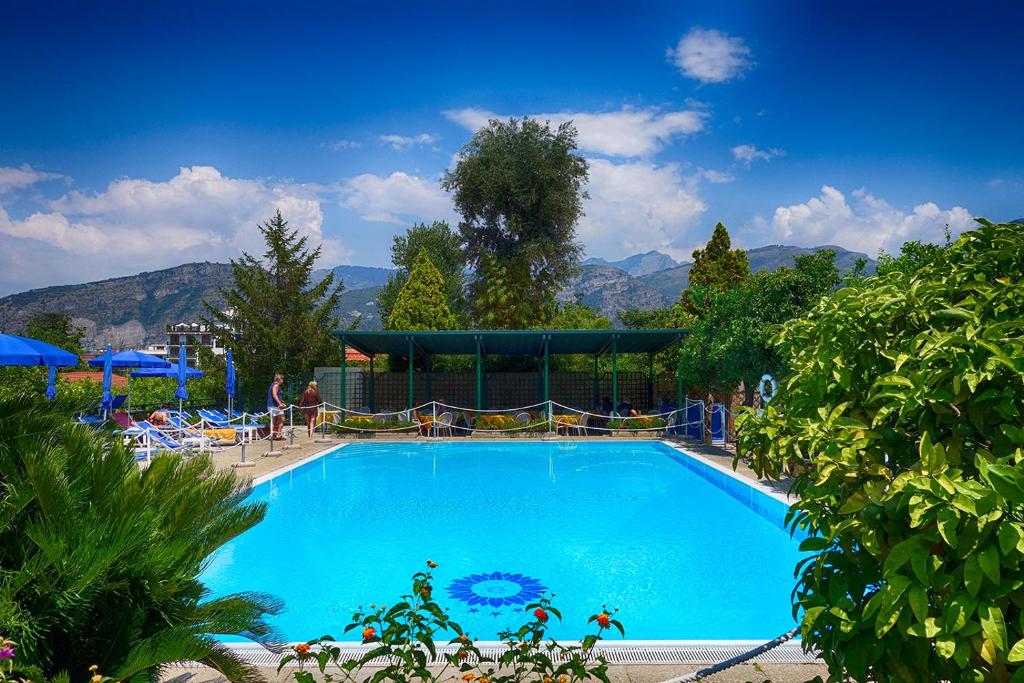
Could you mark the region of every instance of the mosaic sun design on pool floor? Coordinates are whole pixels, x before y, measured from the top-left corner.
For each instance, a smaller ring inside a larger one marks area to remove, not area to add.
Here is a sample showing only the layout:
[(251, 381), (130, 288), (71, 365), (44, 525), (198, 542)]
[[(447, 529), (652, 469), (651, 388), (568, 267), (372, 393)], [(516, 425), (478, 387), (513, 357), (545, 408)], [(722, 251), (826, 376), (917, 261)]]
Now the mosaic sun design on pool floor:
[(498, 607), (510, 605), (522, 605), (529, 601), (539, 599), (546, 588), (537, 579), (517, 573), (496, 572), (474, 574), (452, 581), (447, 590), (451, 597), (471, 605)]

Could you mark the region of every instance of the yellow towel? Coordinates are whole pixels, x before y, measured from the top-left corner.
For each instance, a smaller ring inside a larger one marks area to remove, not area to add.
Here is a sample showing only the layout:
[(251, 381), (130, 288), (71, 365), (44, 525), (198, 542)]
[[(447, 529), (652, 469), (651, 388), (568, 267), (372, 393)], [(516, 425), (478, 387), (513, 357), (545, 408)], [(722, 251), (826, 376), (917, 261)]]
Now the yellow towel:
[(235, 439), (235, 430), (231, 427), (226, 429), (208, 429), (204, 430), (204, 436), (209, 439), (228, 441), (233, 442)]

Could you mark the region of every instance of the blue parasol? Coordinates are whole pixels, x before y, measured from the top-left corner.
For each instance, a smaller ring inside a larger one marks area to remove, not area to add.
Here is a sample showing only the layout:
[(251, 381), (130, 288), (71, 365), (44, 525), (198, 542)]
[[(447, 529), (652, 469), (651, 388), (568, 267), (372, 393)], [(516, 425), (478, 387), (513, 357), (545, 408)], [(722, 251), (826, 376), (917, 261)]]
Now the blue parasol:
[(228, 348), (226, 356), (226, 365), (225, 386), (228, 399), (229, 418), (231, 416), (232, 406), (236, 391), (236, 377), (232, 349)]
[(111, 409), (112, 399), (112, 374), (113, 364), (112, 360), (113, 356), (112, 348), (109, 344), (107, 349), (101, 357), (89, 361), (89, 365), (96, 365), (95, 361), (99, 361), (103, 368), (101, 405), (105, 413)]
[(45, 395), (48, 400), (53, 400), (55, 397), (57, 392), (56, 387), (56, 376), (57, 378), (56, 366), (49, 366), (48, 383)]
[[(170, 364), (165, 360), (155, 356), (134, 350), (126, 350), (111, 355), (111, 366), (115, 368), (167, 368)], [(105, 365), (105, 357), (97, 357), (88, 362), (89, 365), (95, 367), (101, 367)]]
[(0, 334), (0, 366), (75, 366), (79, 362), (76, 355), (42, 341), (36, 339), (6, 334)]
[(181, 407), (181, 402), (188, 399), (187, 382), (187, 369), (188, 371), (186, 352), (186, 348), (183, 344), (179, 349), (178, 373), (177, 377), (178, 381), (178, 385), (174, 395), (179, 401), (179, 412)]
[[(179, 365), (175, 363), (169, 363), (169, 367), (165, 368), (144, 368), (133, 371), (130, 375), (131, 378), (177, 378), (179, 373)], [(186, 367), (186, 375), (188, 379), (198, 379), (205, 376), (204, 372), (191, 367)]]

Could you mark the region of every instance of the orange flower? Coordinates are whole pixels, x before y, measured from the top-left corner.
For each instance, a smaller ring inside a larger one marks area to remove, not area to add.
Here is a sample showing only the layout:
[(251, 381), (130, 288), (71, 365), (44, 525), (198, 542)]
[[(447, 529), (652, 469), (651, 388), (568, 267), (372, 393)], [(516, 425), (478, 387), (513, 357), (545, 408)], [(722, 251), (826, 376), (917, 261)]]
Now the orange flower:
[(300, 643), (293, 647), (297, 655), (301, 657), (309, 654), (310, 650), (310, 646), (305, 643)]
[(92, 664), (94, 665), (89, 666), (88, 670), (91, 672), (96, 672), (99, 668), (97, 664)]
[(427, 559), (426, 563), (428, 567), (432, 569), (437, 567), (438, 565), (437, 563)]
[(91, 683), (99, 683), (103, 680), (103, 676), (99, 674), (96, 674), (91, 677)]
[(376, 629), (372, 626), (368, 626), (362, 630), (363, 643), (369, 642), (376, 639)]
[(464, 634), (459, 636), (458, 640), (463, 643), (468, 643), (471, 641), (470, 640), (467, 635)]
[(469, 654), (469, 652), (465, 650), (459, 650), (457, 654), (457, 656), (460, 660), (464, 660), (468, 658)]
[(490, 679), (485, 676), (479, 679), (479, 683), (490, 683)]
[(537, 620), (541, 622), (546, 622), (548, 619), (548, 615), (546, 611), (542, 608), (536, 608), (533, 613)]
[(432, 588), (428, 585), (421, 587), (420, 592), (421, 596), (426, 600), (429, 600), (431, 597)]
[(566, 674), (561, 674), (558, 678), (558, 683), (568, 683), (570, 679), (570, 677)]
[(608, 628), (611, 622), (609, 614), (603, 612), (597, 616), (596, 620), (599, 626), (603, 628)]
[(553, 679), (549, 676), (545, 675), (542, 680), (543, 683), (553, 683)]
[(461, 677), (463, 681), (472, 681), (475, 679), (475, 675), (472, 673), (466, 673)]

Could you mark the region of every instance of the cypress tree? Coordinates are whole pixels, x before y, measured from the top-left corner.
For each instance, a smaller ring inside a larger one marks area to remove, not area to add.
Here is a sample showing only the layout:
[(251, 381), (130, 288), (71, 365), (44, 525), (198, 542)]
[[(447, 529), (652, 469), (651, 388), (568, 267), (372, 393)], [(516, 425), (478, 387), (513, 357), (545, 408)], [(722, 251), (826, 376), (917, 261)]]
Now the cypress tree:
[(393, 330), (448, 330), (457, 328), (458, 324), (456, 316), (452, 312), (448, 303), (448, 289), (444, 277), (431, 261), (425, 248), (421, 248), (414, 262), (408, 277), (403, 285), (387, 320), (387, 328)]

